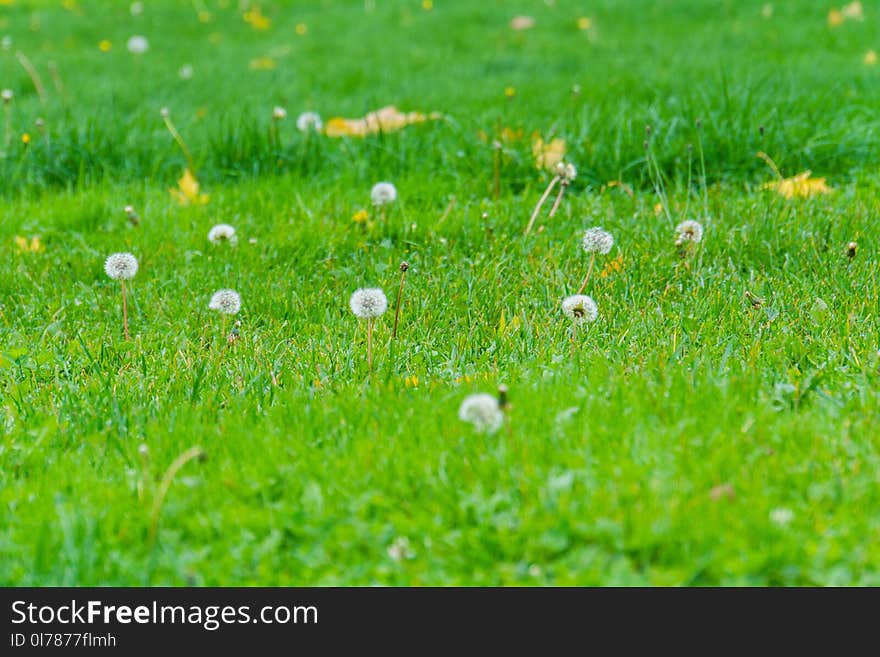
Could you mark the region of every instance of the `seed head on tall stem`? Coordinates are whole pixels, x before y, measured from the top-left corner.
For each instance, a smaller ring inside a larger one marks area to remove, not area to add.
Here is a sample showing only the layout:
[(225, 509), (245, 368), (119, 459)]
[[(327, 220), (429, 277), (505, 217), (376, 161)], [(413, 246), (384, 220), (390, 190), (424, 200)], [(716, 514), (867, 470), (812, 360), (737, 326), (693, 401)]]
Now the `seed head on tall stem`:
[(594, 227), (587, 230), (584, 235), (582, 241), (582, 247), (584, 251), (590, 254), (590, 260), (586, 276), (577, 293), (581, 294), (586, 288), (591, 276), (595, 262), (596, 254), (600, 254), (605, 255), (609, 253), (615, 241), (612, 234), (600, 227)]
[(395, 310), (395, 314), (392, 335), (392, 339), (396, 339), (399, 321), (400, 312), (402, 304), (403, 293), (406, 275), (410, 265), (405, 261), (401, 263), (399, 268), (401, 273), (400, 283), (397, 296)]
[(372, 373), (372, 338), (375, 319), (379, 317), (386, 312), (388, 306), (387, 297), (381, 288), (360, 288), (353, 293), (350, 299), (350, 307), (354, 315), (361, 319), (365, 319), (367, 324), (367, 346), (368, 368)]
[(130, 340), (127, 315), (127, 298), (125, 281), (134, 277), (138, 270), (138, 262), (134, 255), (122, 252), (124, 253), (115, 253), (111, 255), (106, 259), (104, 267), (106, 275), (114, 280), (119, 280), (121, 284), (123, 315), (123, 327), (125, 340)]

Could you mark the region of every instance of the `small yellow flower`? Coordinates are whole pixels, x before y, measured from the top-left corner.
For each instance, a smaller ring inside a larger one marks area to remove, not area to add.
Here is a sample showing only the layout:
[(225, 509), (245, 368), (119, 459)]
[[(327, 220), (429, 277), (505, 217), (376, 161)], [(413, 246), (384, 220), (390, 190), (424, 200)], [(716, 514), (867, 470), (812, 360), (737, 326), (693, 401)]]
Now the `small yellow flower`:
[(177, 200), (180, 205), (205, 205), (209, 200), (209, 196), (200, 192), (200, 186), (196, 178), (187, 167), (178, 182), (178, 188), (172, 188), (169, 190), (173, 198)]
[(111, 41), (104, 39), (99, 42), (98, 46), (100, 51), (105, 53), (111, 50), (112, 46)]
[(592, 26), (592, 22), (590, 18), (586, 17), (582, 17), (577, 20), (577, 25), (580, 30), (589, 30)]
[(24, 145), (28, 145), (30, 143), (31, 139), (29, 133), (23, 133), (21, 138), (22, 142)]
[(243, 19), (252, 26), (255, 30), (265, 30), (269, 28), (272, 22), (265, 16), (261, 12), (260, 7), (255, 7), (251, 10), (244, 12)]
[(874, 50), (870, 50), (865, 54), (863, 59), (863, 63), (868, 66), (872, 66), (876, 64), (878, 59), (876, 52)]
[(363, 223), (369, 218), (369, 214), (365, 209), (360, 209), (352, 215), (352, 220), (356, 223)]
[(504, 93), (506, 97), (511, 98), (515, 96), (516, 95), (516, 91), (515, 87), (511, 86), (509, 86), (504, 89)]
[(250, 61), (250, 70), (270, 70), (274, 69), (276, 65), (275, 60), (270, 57), (258, 57)]
[(414, 375), (405, 378), (404, 383), (407, 388), (412, 387), (418, 387), (419, 383), (419, 378)]
[(202, 23), (209, 23), (212, 19), (212, 15), (209, 11), (205, 10), (201, 10), (198, 14), (198, 20)]
[(828, 24), (832, 27), (836, 27), (843, 23), (844, 18), (840, 11), (836, 9), (831, 9), (828, 15)]
[(427, 11), (431, 11), (433, 8), (433, 1), (431, 0), (423, 0), (422, 2), (422, 6), (423, 10)]
[(655, 216), (660, 216), (663, 212), (663, 207), (662, 203), (658, 202), (659, 203), (656, 203), (653, 209), (654, 211)]
[(28, 253), (26, 252), (37, 253), (43, 251), (44, 247), (41, 242), (40, 236), (32, 236), (29, 242), (26, 237), (15, 235), (14, 240), (17, 249), (22, 253)]
[(308, 29), (306, 24), (304, 23), (298, 23), (295, 28), (295, 31), (297, 35), (302, 36), (306, 34)]

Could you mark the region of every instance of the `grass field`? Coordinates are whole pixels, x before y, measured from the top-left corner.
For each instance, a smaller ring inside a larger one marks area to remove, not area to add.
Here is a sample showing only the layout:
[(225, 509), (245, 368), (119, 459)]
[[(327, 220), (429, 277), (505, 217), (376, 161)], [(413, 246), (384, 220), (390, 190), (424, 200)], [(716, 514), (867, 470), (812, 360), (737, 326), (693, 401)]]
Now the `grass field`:
[[(14, 92), (5, 109), (0, 189), (0, 585), (880, 585), (880, 333), (878, 283), (880, 167), (880, 2), (864, 1), (861, 10), (810, 0), (389, 1), (243, 2), (129, 2), (0, 0), (0, 87)], [(389, 105), (442, 117), (366, 137), (336, 138), (296, 128), (301, 111), (352, 118)], [(529, 235), (523, 229), (553, 173), (537, 168), (532, 149), (537, 136), (563, 139), (577, 174), (551, 220), (548, 201)], [(611, 253), (598, 256), (586, 291), (598, 305), (598, 319), (575, 332), (559, 304), (579, 287), (590, 264), (580, 239), (590, 226), (602, 226), (616, 238)], [(496, 391), (510, 389), (504, 427), (485, 435), (458, 418), (459, 405), (471, 393)], [(367, 365), (365, 325), (348, 310), (350, 293), (362, 286), (384, 287), (392, 308), (375, 322), (373, 372)], [(119, 284), (103, 273), (108, 254), (133, 252), (140, 268), (126, 289), (131, 340), (124, 339)], [(785, 178), (809, 169), (834, 191), (798, 186), (790, 199), (763, 186), (779, 177), (758, 152), (766, 153)], [(241, 294), (241, 314), (226, 322), (207, 306), (220, 287)], [(197, 176), (204, 202), (182, 203), (171, 192), (187, 167)], [(370, 187), (383, 180), (395, 183), (399, 198), (383, 212), (371, 206)], [(703, 241), (677, 249), (674, 228), (685, 219), (703, 224)], [(397, 339), (391, 337), (401, 260), (409, 263)], [(236, 227), (238, 244), (211, 244), (206, 234), (218, 222)], [(190, 163), (159, 113), (163, 107), (193, 156)], [(133, 55), (125, 45), (133, 34), (148, 37), (149, 51)], [(511, 27), (516, 15), (534, 19), (528, 30)], [(171, 464), (197, 446), (205, 457)]]

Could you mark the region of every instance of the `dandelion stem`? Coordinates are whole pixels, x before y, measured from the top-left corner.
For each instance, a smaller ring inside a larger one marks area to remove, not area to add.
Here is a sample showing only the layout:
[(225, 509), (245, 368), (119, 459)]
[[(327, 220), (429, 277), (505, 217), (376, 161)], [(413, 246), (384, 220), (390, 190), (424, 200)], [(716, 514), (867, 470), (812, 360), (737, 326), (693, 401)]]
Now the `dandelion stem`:
[(193, 459), (204, 457), (204, 452), (201, 447), (196, 446), (187, 450), (178, 456), (165, 473), (162, 479), (153, 505), (149, 535), (149, 544), (152, 546), (155, 541), (160, 513), (167, 493), (178, 471), (187, 463)]
[(124, 336), (126, 341), (130, 340), (128, 325), (127, 312), (127, 299), (125, 282), (124, 278), (121, 282), (122, 298), (123, 314), (123, 318)]
[(553, 217), (557, 211), (560, 205), (566, 186), (565, 184), (561, 185), (561, 186), (557, 196), (549, 214), (549, 218)]
[(408, 263), (402, 263), (400, 268), (401, 270), (401, 277), (396, 302), (395, 315), (392, 334), (392, 339), (396, 339), (399, 321), (400, 310), (402, 305), (402, 300), (406, 274), (408, 267)]
[(535, 208), (531, 216), (528, 224), (524, 232), (525, 236), (529, 234), (539, 213), (542, 206), (548, 197), (556, 183), (560, 180), (560, 176), (554, 176)]
[(16, 58), (29, 76), (39, 97), (41, 104), (44, 105), (46, 101), (45, 90), (36, 70), (30, 61), (24, 53), (20, 51), (16, 51)]
[(195, 169), (192, 155), (189, 150), (182, 137), (176, 129), (169, 116), (163, 116), (163, 120), (170, 133), (182, 151), (187, 161), (188, 167), (191, 173), (195, 174)]
[(371, 374), (372, 372), (372, 344), (373, 322), (373, 318), (369, 318), (367, 322), (367, 345), (368, 365), (368, 369)]
[(450, 200), (445, 209), (443, 213), (437, 223), (438, 226), (444, 222), (447, 218), (451, 212), (455, 205), (456, 201), (455, 196), (451, 196)]
[(500, 179), (501, 157), (501, 150), (500, 144), (494, 148), (493, 167), (493, 190), (494, 198), (497, 202), (500, 196)]
[(592, 253), (587, 273), (585, 278), (583, 282), (578, 290), (577, 294), (582, 294), (586, 287), (590, 279), (591, 275), (594, 265), (596, 256), (595, 253)]
[(704, 217), (708, 217), (708, 198), (707, 181), (705, 159), (701, 133), (702, 122), (698, 120), (697, 125), (698, 144), (701, 166), (701, 172)]
[(50, 61), (48, 64), (48, 69), (56, 90), (64, 102), (68, 101), (67, 96), (56, 62)]
[(5, 116), (5, 147), (8, 148), (11, 142), (11, 136), (12, 132), (11, 127), (11, 108), (8, 102), (4, 104)]

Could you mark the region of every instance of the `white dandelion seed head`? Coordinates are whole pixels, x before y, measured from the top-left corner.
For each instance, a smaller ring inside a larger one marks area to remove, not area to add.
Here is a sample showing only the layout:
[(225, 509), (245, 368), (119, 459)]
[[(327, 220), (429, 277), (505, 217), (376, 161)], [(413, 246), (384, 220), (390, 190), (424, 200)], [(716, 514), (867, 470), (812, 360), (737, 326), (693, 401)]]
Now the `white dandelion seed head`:
[(386, 182), (379, 182), (374, 185), (371, 190), (371, 200), (374, 206), (381, 206), (393, 203), (397, 198), (397, 192), (396, 188), (392, 183)]
[(216, 244), (226, 242), (233, 245), (237, 243), (237, 235), (234, 227), (228, 224), (221, 223), (216, 225), (211, 228), (208, 234), (208, 238), (210, 242)]
[(556, 167), (556, 173), (564, 184), (569, 184), (576, 178), (577, 172), (576, 168), (573, 164), (565, 162), (559, 162)]
[(181, 67), (178, 72), (179, 77), (183, 80), (189, 80), (193, 77), (194, 73), (194, 69), (192, 65), (186, 64)]
[(168, 118), (170, 115), (170, 111), (168, 107), (163, 107), (161, 108), (160, 109), (160, 117), (164, 119), (164, 118)]
[(794, 514), (792, 510), (780, 507), (772, 510), (769, 515), (772, 522), (779, 526), (784, 526), (789, 524), (794, 519)]
[(130, 253), (121, 252), (123, 253), (115, 253), (111, 255), (106, 259), (104, 267), (107, 276), (115, 280), (127, 280), (133, 278), (138, 270), (138, 262), (134, 255)]
[(142, 35), (134, 35), (127, 40), (127, 48), (130, 53), (138, 55), (146, 53), (149, 49), (149, 43), (146, 37)]
[(577, 325), (595, 322), (598, 316), (598, 309), (596, 303), (590, 296), (584, 295), (574, 295), (568, 297), (563, 300), (562, 305), (563, 312), (570, 318), (573, 323)]
[(600, 227), (593, 227), (585, 231), (582, 241), (582, 247), (586, 252), (591, 253), (608, 254), (611, 250), (614, 244), (614, 240), (613, 235)]
[(303, 132), (307, 132), (311, 131), (320, 132), (323, 128), (323, 123), (320, 115), (315, 112), (309, 111), (300, 114), (297, 119), (296, 123), (297, 129)]
[(388, 305), (387, 297), (381, 288), (362, 288), (355, 291), (350, 298), (350, 308), (356, 317), (366, 319), (370, 319), (378, 317), (386, 312)]
[(675, 229), (676, 237), (676, 245), (681, 245), (687, 242), (700, 243), (703, 236), (703, 227), (699, 222), (692, 220), (686, 220), (677, 225)]
[(12, 46), (13, 42), (11, 36), (5, 35), (0, 41), (0, 45), (2, 45), (3, 50), (9, 50)]
[(466, 397), (460, 406), (458, 416), (462, 421), (472, 424), (478, 432), (491, 434), (498, 430), (503, 424), (504, 416), (497, 397), (487, 393), (478, 393)]
[(280, 106), (275, 106), (272, 111), (272, 117), (277, 120), (281, 120), (287, 117), (287, 113), (286, 109)]
[(221, 289), (213, 294), (209, 303), (209, 308), (224, 314), (234, 315), (239, 312), (241, 305), (240, 295), (234, 290), (230, 289)]
[(0, 92), (0, 96), (4, 103), (8, 103), (13, 99), (14, 95), (13, 91), (9, 89), (4, 89)]
[(130, 5), (130, 13), (135, 16), (140, 15), (143, 11), (144, 7), (143, 2), (138, 1), (134, 2)]

